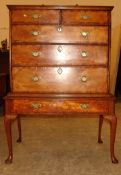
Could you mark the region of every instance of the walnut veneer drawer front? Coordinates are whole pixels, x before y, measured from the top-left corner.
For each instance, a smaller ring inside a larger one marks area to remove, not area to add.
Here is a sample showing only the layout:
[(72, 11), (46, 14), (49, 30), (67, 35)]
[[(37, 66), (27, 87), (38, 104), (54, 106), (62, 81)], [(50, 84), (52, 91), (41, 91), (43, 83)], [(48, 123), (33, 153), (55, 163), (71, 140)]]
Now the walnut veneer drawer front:
[(106, 93), (108, 88), (107, 81), (108, 76), (107, 69), (105, 68), (94, 68), (74, 67), (39, 67), (41, 68), (32, 67), (26, 68), (28, 67), (22, 68), (24, 67), (14, 67), (12, 68), (13, 86), (13, 92), (31, 92), (52, 93)]
[(39, 66), (56, 65), (107, 65), (108, 57), (108, 47), (106, 46), (97, 46), (71, 45), (13, 45), (12, 48), (12, 64), (15, 65), (27, 66), (27, 65), (31, 66), (35, 66), (35, 65)]
[(57, 10), (40, 10), (42, 11), (38, 10), (16, 10), (12, 11), (12, 23), (34, 23), (49, 24), (47, 23), (52, 24), (58, 24), (59, 22), (59, 11)]
[(35, 25), (14, 25), (12, 28), (12, 42), (37, 42), (42, 43), (40, 42), (57, 43), (102, 43), (107, 44), (108, 42), (108, 27), (106, 26), (102, 27), (102, 26), (89, 27), (87, 26), (60, 26), (62, 27), (46, 25), (41, 26)]
[(99, 112), (104, 113), (108, 113), (108, 104), (109, 102), (105, 100), (100, 100), (90, 99), (92, 100), (86, 99), (67, 99), (69, 100), (61, 99), (44, 99), (40, 100), (34, 99), (21, 99), (17, 100), (13, 100), (13, 106), (11, 110), (11, 112), (16, 113), (26, 114), (41, 113), (62, 113), (77, 113), (84, 112), (82, 113), (90, 112), (97, 113)]
[(83, 24), (87, 25), (91, 24), (106, 25), (110, 22), (109, 21), (108, 12), (106, 11), (97, 11), (81, 10), (64, 10), (62, 13), (62, 17), (63, 21), (62, 19), (63, 24)]

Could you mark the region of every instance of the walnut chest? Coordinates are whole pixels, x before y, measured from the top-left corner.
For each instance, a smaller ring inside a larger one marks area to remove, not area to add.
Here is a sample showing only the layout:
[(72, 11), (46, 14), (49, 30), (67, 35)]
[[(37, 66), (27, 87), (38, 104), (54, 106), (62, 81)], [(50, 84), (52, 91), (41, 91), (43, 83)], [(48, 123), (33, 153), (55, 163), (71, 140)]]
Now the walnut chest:
[(99, 131), (98, 142), (101, 143), (101, 130), (103, 118), (107, 118), (111, 126), (111, 159), (114, 164), (118, 162), (114, 155), (114, 146), (116, 127), (116, 118), (114, 108), (114, 98), (109, 92), (109, 66), (110, 56), (111, 34), (111, 11), (113, 7), (103, 6), (43, 6), (21, 5), (17, 6), (13, 5), (9, 5), (8, 7), (10, 11), (10, 35), (11, 55), (10, 59), (11, 91), (7, 96), (5, 102), (6, 109), (5, 114), (5, 125), (8, 143), (9, 153), (6, 163), (11, 163), (13, 158), (11, 135), (11, 120), (17, 118), (18, 123), (19, 135), (18, 141), (21, 141), (21, 135), (20, 114), (45, 114), (70, 115), (77, 114), (81, 116), (85, 116), (85, 114), (90, 114), (90, 117), (99, 116)]

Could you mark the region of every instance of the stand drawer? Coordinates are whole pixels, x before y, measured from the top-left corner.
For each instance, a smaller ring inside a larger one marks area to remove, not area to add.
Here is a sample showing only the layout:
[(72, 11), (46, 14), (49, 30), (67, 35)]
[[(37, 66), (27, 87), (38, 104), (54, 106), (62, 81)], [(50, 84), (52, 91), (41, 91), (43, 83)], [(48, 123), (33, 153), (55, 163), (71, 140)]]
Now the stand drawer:
[(42, 114), (61, 113), (108, 113), (109, 109), (109, 102), (105, 100), (97, 99), (83, 99), (85, 98), (79, 99), (35, 99), (29, 98), (31, 99), (16, 99), (12, 101), (12, 107), (11, 111), (12, 113), (25, 114), (44, 113)]

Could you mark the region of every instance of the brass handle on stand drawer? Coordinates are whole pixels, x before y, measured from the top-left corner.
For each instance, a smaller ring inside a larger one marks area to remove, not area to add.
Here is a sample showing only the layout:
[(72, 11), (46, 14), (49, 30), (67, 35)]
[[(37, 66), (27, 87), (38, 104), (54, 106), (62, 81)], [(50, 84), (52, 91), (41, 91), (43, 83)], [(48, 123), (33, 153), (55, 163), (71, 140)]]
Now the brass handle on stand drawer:
[(87, 31), (83, 31), (82, 30), (81, 35), (83, 38), (87, 38), (89, 34), (89, 32)]
[(32, 54), (32, 56), (37, 57), (40, 55), (40, 52), (33, 51)]
[(32, 17), (33, 19), (37, 19), (41, 18), (41, 15), (39, 14), (33, 14)]
[(87, 76), (81, 76), (80, 80), (82, 81), (80, 82), (87, 82)]
[(83, 109), (88, 109), (89, 108), (89, 104), (87, 104), (83, 103), (85, 104), (80, 104), (80, 108)]
[(32, 79), (33, 82), (38, 82), (39, 81), (39, 77), (37, 76), (33, 76)]
[(38, 31), (32, 31), (32, 35), (35, 36), (37, 36), (41, 33)]
[(31, 105), (32, 109), (36, 110), (40, 108), (41, 108), (42, 105), (37, 103), (32, 103)]
[(88, 15), (81, 15), (80, 18), (84, 20), (85, 20), (92, 18)]
[(87, 51), (81, 51), (81, 57), (85, 58), (85, 57), (89, 56), (88, 55)]

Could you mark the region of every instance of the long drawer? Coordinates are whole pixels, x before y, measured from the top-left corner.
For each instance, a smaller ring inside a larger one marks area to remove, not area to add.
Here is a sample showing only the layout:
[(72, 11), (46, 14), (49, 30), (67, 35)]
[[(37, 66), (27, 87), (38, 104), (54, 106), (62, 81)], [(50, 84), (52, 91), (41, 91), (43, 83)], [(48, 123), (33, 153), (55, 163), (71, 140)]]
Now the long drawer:
[(57, 65), (107, 65), (108, 57), (108, 47), (106, 46), (93, 46), (87, 45), (89, 46), (81, 45), (64, 45), (60, 44), (62, 45), (13, 45), (12, 48), (12, 65), (17, 66), (15, 65), (28, 66), (38, 66)]
[(87, 67), (89, 68), (81, 67), (31, 67), (13, 67), (12, 70), (12, 75), (13, 81), (12, 79), (13, 92), (30, 92), (51, 93), (106, 93), (108, 89), (108, 82), (107, 84), (108, 77), (108, 73), (106, 68), (100, 68), (102, 67), (95, 68)]
[(58, 24), (59, 22), (59, 10), (26, 10), (22, 9), (24, 10), (13, 10), (12, 13), (11, 17), (12, 23), (23, 23), (28, 24), (29, 22), (29, 24), (33, 23), (34, 24), (49, 24), (47, 23), (52, 24)]
[(108, 28), (107, 26), (101, 27), (103, 26), (92, 26), (94, 27), (82, 26), (61, 26), (42, 25), (44, 26), (38, 25), (13, 25), (12, 30), (12, 40), (13, 44), (15, 42), (21, 43), (22, 42), (28, 43), (29, 42), (36, 42), (41, 43), (45, 42), (52, 43), (100, 43), (107, 44), (108, 42)]
[(109, 22), (110, 24), (109, 19), (108, 12), (106, 11), (98, 11), (82, 10), (64, 10), (62, 13), (62, 20), (63, 24), (71, 24), (75, 25), (80, 24), (90, 25), (91, 24), (96, 25), (94, 24), (103, 25), (107, 25)]
[(33, 114), (38, 113), (38, 114), (42, 113), (46, 114), (57, 113), (94, 113), (108, 113), (109, 109), (109, 102), (108, 100), (98, 99), (89, 99), (84, 98), (78, 99), (65, 99), (59, 98), (61, 99), (56, 99), (50, 98), (52, 99), (47, 98), (43, 99), (35, 99), (28, 98), (23, 99), (19, 98), (21, 99), (15, 99), (10, 101), (10, 102), (12, 105), (10, 111), (12, 113), (28, 114)]

